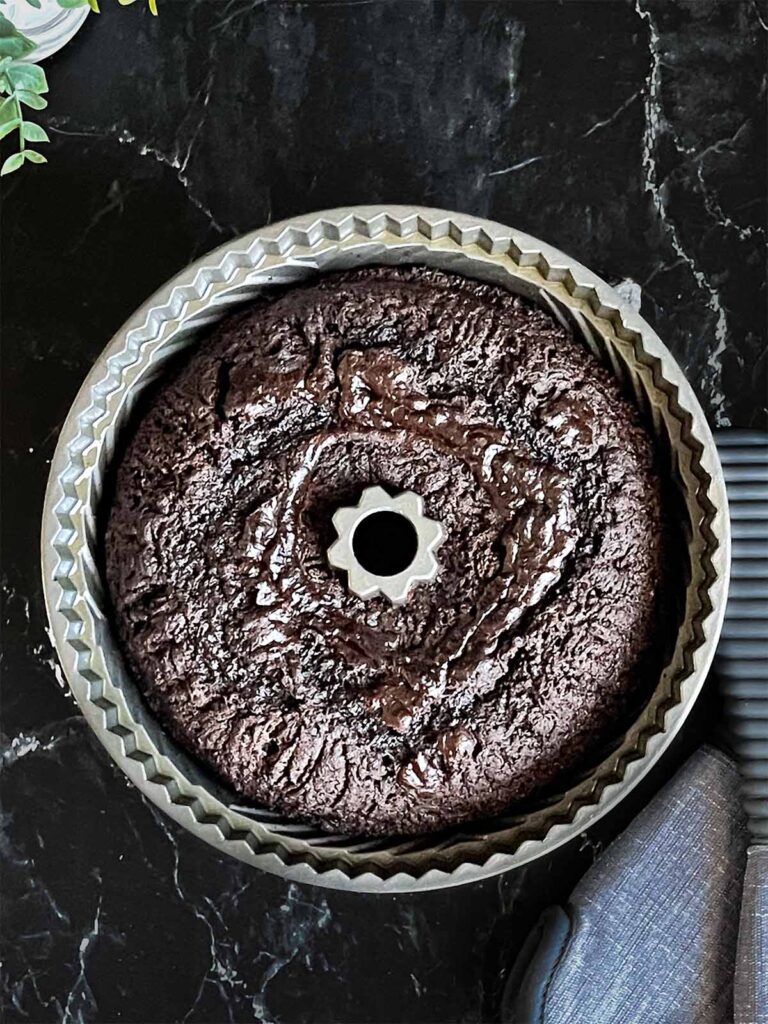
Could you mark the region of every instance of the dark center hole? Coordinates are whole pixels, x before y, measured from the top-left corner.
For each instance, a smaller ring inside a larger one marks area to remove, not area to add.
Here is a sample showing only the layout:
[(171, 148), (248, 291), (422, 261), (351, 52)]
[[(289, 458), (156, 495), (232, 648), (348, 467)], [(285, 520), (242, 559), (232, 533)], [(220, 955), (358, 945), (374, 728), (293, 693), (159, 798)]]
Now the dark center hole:
[(417, 551), (418, 540), (415, 528), (405, 516), (389, 511), (379, 511), (371, 514), (363, 519), (356, 528), (352, 540), (352, 548), (359, 563), (366, 571), (379, 576), (393, 576), (403, 571), (412, 563)]

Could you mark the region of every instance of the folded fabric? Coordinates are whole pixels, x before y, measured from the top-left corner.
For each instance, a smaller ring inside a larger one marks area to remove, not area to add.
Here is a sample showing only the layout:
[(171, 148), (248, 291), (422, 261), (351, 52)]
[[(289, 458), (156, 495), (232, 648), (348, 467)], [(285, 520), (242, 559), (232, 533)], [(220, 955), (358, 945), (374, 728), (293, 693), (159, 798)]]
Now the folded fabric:
[(707, 747), (697, 751), (592, 867), (577, 886), (566, 909), (549, 908), (508, 981), (502, 1013), (504, 1024), (728, 1024), (733, 1018), (733, 980), (748, 837), (740, 801), (738, 772), (734, 763), (720, 751)]
[(735, 1024), (768, 1024), (768, 845), (749, 849), (742, 901), (741, 918), (734, 988)]

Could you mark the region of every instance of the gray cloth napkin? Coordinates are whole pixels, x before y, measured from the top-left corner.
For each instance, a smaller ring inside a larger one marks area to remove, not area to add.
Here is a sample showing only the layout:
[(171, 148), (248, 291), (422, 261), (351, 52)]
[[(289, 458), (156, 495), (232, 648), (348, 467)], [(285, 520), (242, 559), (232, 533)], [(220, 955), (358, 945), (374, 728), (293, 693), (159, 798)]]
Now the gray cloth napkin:
[[(501, 1017), (508, 1024), (723, 1024), (733, 1019), (733, 984), (742, 889), (747, 856), (748, 836), (740, 799), (738, 771), (733, 761), (713, 747), (699, 749), (591, 868), (577, 886), (565, 911), (551, 907), (540, 924), (523, 978), (511, 978)], [(754, 900), (766, 910), (768, 889), (756, 885)], [(756, 1015), (753, 1021), (743, 1018), (740, 1024), (761, 1024), (764, 1019)]]
[(743, 894), (735, 982), (735, 1024), (768, 1024), (768, 846), (752, 847), (748, 853), (747, 868)]

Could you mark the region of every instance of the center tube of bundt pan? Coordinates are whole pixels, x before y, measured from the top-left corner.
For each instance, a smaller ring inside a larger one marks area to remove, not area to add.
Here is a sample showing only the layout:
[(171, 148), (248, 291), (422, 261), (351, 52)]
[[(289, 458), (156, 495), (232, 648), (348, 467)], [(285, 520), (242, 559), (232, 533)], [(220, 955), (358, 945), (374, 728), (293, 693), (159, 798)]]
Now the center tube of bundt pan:
[(394, 605), (404, 605), (415, 586), (434, 580), (440, 568), (435, 553), (446, 537), (442, 525), (424, 514), (422, 498), (410, 490), (393, 495), (378, 484), (364, 489), (357, 505), (339, 507), (332, 517), (337, 538), (327, 551), (328, 561), (332, 568), (346, 572), (348, 591), (363, 600), (378, 596), (386, 598)]

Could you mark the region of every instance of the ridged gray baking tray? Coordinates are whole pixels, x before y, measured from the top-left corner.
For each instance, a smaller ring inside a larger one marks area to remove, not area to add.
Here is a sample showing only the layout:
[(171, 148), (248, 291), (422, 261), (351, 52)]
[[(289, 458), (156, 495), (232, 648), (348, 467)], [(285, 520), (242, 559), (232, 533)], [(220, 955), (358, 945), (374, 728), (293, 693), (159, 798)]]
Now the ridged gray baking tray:
[(732, 524), (732, 581), (716, 666), (724, 699), (733, 746), (739, 759), (745, 808), (749, 817), (750, 832), (755, 843), (768, 845), (768, 435), (753, 431), (719, 431), (717, 438), (730, 504)]
[[(349, 207), (295, 218), (238, 238), (205, 256), (158, 291), (114, 336), (84, 383), (65, 422), (51, 466), (42, 526), (43, 583), (52, 635), (66, 677), (87, 720), (112, 757), (144, 794), (178, 822), (228, 855), (297, 881), (368, 892), (401, 892), (462, 883), (493, 875), (542, 855), (574, 837), (616, 805), (652, 767), (674, 739), (702, 687), (719, 637), (728, 586), (730, 543), (726, 494), (719, 460), (702, 410), (675, 361), (649, 326), (603, 280), (552, 247), (502, 225), (470, 216), (419, 207)], [(228, 311), (274, 285), (302, 281), (322, 271), (368, 264), (416, 262), (502, 285), (552, 310), (607, 363), (639, 405), (669, 462), (688, 545), (690, 573), (685, 583), (685, 608), (676, 647), (653, 695), (639, 717), (593, 769), (548, 799), (488, 821), (431, 836), (391, 839), (330, 836), (262, 808), (245, 807), (171, 741), (147, 709), (120, 656), (111, 631), (98, 569), (96, 524), (103, 479), (119, 433), (143, 388), (160, 374), (168, 360)]]
[(742, 782), (742, 794), (752, 841), (748, 853), (742, 897), (734, 992), (735, 1024), (754, 1024), (768, 1020), (768, 434), (744, 430), (726, 430), (716, 433), (730, 505), (733, 538), (732, 557), (732, 581), (716, 666), (726, 713), (729, 739), (738, 758)]

